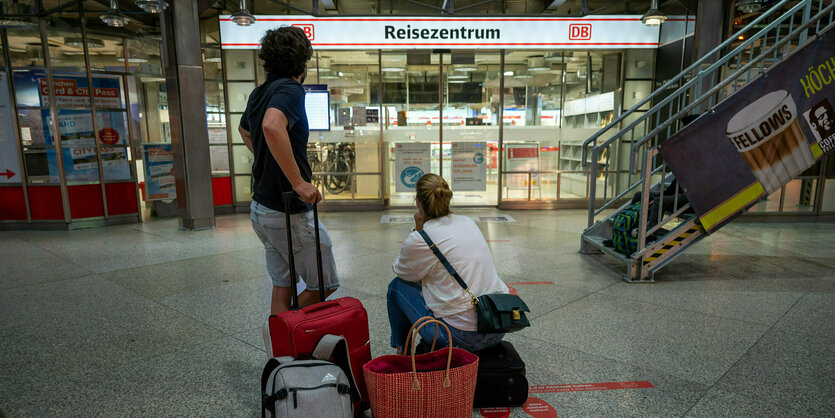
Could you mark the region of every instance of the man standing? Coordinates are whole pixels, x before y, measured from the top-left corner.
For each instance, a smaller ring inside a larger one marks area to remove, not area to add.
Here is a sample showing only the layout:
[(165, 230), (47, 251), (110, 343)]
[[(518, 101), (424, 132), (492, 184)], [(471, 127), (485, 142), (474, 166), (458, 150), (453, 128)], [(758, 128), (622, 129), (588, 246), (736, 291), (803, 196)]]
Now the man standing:
[[(305, 92), (302, 85), (306, 75), (306, 64), (313, 54), (311, 44), (301, 29), (287, 26), (268, 31), (261, 41), (259, 56), (264, 62), (264, 69), (268, 75), (267, 81), (252, 92), (239, 126), (239, 131), (245, 144), (254, 155), (252, 170), (254, 180), (251, 216), (253, 228), (265, 247), (267, 268), (272, 280), (271, 315), (289, 310), (291, 292), (296, 291), (296, 279), (289, 274), (286, 222), (284, 214), (283, 192), (295, 191), (300, 197), (291, 203), (291, 222), (297, 271), (308, 288), (299, 295), (299, 306), (303, 307), (318, 301), (318, 287), (315, 248), (315, 229), (311, 205), (323, 200), (319, 190), (311, 184), (312, 172), (307, 160), (308, 124), (304, 104)], [(320, 226), (325, 291), (328, 296), (339, 286), (330, 238), (324, 226)]]

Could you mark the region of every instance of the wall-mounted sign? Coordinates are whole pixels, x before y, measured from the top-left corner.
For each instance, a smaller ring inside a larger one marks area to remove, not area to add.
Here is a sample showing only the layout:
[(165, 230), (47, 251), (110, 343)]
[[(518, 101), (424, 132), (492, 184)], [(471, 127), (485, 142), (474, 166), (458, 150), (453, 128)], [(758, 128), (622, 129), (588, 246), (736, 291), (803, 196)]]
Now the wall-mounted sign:
[(246, 27), (237, 26), (228, 15), (220, 15), (222, 49), (256, 49), (265, 32), (273, 28), (290, 25), (302, 28), (315, 48), (338, 50), (353, 49), (404, 48), (412, 49), (419, 48), (476, 49), (482, 48), (545, 49), (601, 49), (657, 48), (659, 39), (659, 28), (644, 25), (639, 15), (599, 15), (580, 18), (524, 17), (445, 17), (440, 18), (420, 17), (317, 17), (301, 15), (259, 15), (253, 25)]
[(0, 71), (0, 183), (20, 183), (22, 180), (18, 154), (18, 148), (17, 141), (14, 134), (14, 116), (10, 107), (11, 99), (9, 93), (7, 75), (5, 72)]
[(396, 192), (415, 192), (415, 187), (417, 182), (421, 176), (430, 171), (430, 143), (399, 143), (395, 145), (395, 172)]
[(175, 178), (174, 173), (173, 149), (171, 144), (144, 144), (143, 147), (145, 166), (145, 184), (148, 200), (164, 200), (176, 198)]
[(451, 178), (452, 188), (456, 191), (486, 191), (486, 165), (487, 147), (486, 142), (455, 142), (451, 144), (452, 174)]

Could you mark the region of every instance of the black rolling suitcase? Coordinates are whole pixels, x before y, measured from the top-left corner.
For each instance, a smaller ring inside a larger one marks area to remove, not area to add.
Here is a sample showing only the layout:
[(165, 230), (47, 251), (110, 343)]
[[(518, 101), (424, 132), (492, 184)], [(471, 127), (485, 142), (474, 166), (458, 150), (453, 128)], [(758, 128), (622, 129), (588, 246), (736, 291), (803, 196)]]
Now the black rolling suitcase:
[(474, 408), (501, 407), (522, 406), (528, 398), (528, 382), (525, 376), (526, 370), (525, 364), (512, 344), (507, 341), (503, 341), (499, 344), (474, 353), (479, 356), (479, 366), (474, 401)]

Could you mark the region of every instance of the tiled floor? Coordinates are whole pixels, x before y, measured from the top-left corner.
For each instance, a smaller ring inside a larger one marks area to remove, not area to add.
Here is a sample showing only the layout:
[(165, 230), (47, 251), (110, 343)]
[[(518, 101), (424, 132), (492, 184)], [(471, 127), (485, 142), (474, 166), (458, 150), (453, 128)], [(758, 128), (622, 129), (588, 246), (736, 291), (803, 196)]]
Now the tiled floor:
[[(658, 275), (656, 284), (627, 284), (598, 257), (577, 254), (586, 215), (583, 211), (507, 211), (517, 223), (479, 223), (490, 244), (500, 274), (532, 306), (532, 327), (509, 337), (526, 361), (531, 385), (650, 381), (652, 388), (531, 394), (552, 406), (560, 416), (833, 416), (835, 405), (835, 224), (732, 224), (697, 245)], [(219, 216), (216, 230), (196, 232), (179, 231), (175, 220), (66, 232), (0, 232), (0, 411), (7, 416), (258, 416), (258, 382), (265, 357), (259, 329), (268, 311), (269, 289), (263, 250), (245, 215)], [(338, 293), (361, 299), (369, 313), (374, 355), (390, 353), (384, 294), (392, 275), (390, 265), (411, 225), (379, 223), (382, 214), (410, 216), (404, 212), (322, 213), (333, 240), (343, 287)], [(500, 213), (494, 210), (460, 211), (464, 215)], [(529, 416), (520, 407), (511, 416)]]

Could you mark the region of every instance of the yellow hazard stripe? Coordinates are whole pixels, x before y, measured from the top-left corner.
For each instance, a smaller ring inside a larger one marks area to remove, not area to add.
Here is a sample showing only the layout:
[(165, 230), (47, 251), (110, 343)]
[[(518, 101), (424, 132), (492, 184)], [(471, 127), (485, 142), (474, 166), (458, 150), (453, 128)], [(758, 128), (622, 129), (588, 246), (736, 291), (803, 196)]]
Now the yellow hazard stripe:
[(816, 159), (820, 158), (823, 154), (823, 151), (819, 143), (815, 142), (815, 143), (811, 145), (811, 149), (812, 153), (815, 158)]
[(700, 218), (701, 223), (704, 228), (709, 231), (715, 226), (742, 209), (746, 207), (764, 194), (764, 190), (760, 182), (756, 182), (736, 194)]
[(698, 230), (698, 226), (693, 226), (685, 232), (680, 235), (666, 244), (660, 249), (650, 256), (643, 260), (645, 265), (655, 260), (665, 253), (679, 244)]

